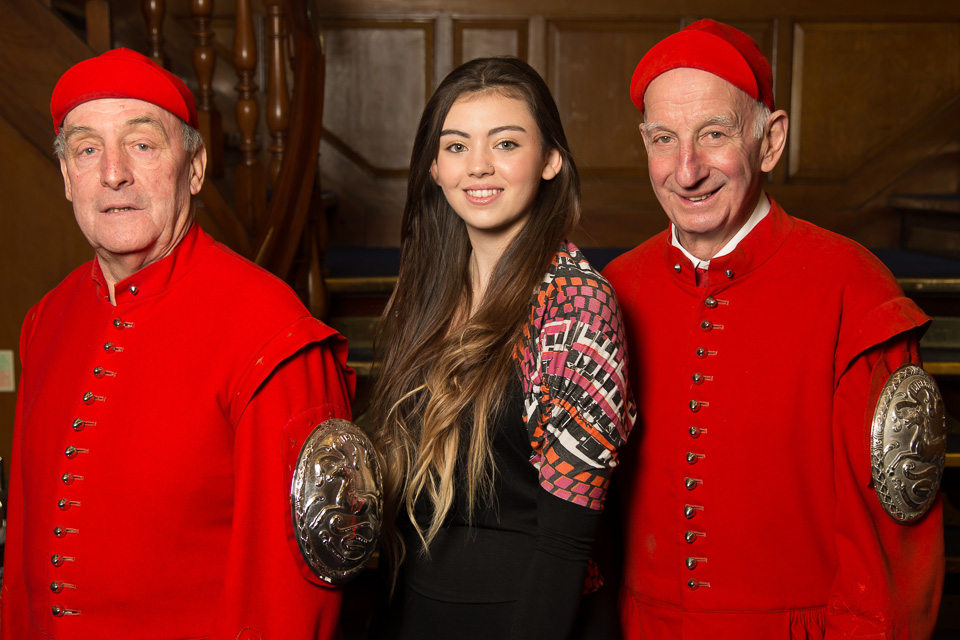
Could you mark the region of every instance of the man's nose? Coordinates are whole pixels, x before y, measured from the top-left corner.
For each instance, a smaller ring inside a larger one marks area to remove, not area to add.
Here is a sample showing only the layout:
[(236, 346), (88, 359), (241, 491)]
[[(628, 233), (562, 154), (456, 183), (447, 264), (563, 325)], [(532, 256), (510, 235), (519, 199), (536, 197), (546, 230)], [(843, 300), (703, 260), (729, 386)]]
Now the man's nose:
[(105, 149), (102, 156), (101, 173), (101, 181), (103, 185), (115, 190), (132, 182), (132, 174), (130, 164), (130, 160), (122, 149), (117, 148), (113, 149)]
[(676, 172), (676, 179), (679, 186), (686, 188), (690, 188), (694, 187), (705, 178), (709, 172), (702, 156), (702, 150), (698, 149), (695, 144), (688, 143), (681, 145)]

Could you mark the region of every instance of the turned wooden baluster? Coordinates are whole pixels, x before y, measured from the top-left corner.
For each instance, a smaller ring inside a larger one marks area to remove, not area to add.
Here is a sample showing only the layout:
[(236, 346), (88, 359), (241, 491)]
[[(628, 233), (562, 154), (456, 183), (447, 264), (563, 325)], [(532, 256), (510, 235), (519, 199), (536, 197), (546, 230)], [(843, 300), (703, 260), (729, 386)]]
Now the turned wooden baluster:
[(266, 122), (272, 136), (272, 143), (269, 147), (271, 156), (268, 168), (269, 185), (274, 186), (283, 161), (289, 123), (290, 103), (287, 80), (286, 58), (285, 54), (286, 38), (282, 0), (264, 0), (268, 16), (267, 27), (268, 65), (268, 87), (266, 109)]
[(109, 0), (85, 0), (86, 38), (87, 43), (98, 55), (112, 48), (112, 27)]
[(147, 27), (148, 56), (165, 68), (169, 66), (163, 50), (164, 39), (162, 33), (162, 28), (165, 11), (165, 4), (164, 0), (142, 0), (141, 4), (143, 13)]
[(222, 118), (213, 101), (212, 79), (216, 60), (214, 46), (214, 33), (211, 28), (211, 18), (213, 11), (213, 0), (192, 0), (191, 7), (195, 44), (193, 51), (193, 64), (198, 82), (198, 89), (196, 93), (199, 129), (205, 141), (208, 162), (207, 171), (214, 177), (222, 177), (224, 171), (223, 160), (223, 147)]
[(257, 86), (253, 78), (257, 60), (257, 50), (254, 32), (250, 0), (237, 0), (236, 7), (234, 49), (234, 64), (238, 75), (236, 117), (241, 138), (239, 148), (242, 158), (235, 171), (235, 208), (237, 215), (252, 236), (256, 235), (265, 210), (265, 180), (264, 171), (258, 160), (258, 145), (255, 137), (259, 113), (259, 108), (256, 99)]

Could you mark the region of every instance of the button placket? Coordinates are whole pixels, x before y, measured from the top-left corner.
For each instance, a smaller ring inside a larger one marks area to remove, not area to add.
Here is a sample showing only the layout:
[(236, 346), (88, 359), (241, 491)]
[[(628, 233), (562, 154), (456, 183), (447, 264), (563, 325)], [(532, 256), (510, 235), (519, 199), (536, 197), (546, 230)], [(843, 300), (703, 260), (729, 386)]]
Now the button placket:
[[(689, 361), (695, 365), (690, 373), (690, 390), (695, 393), (686, 404), (691, 413), (709, 423), (710, 418), (709, 407), (712, 399), (709, 384), (715, 380), (710, 372), (714, 358), (720, 350), (715, 340), (721, 338), (716, 332), (725, 330), (721, 319), (723, 310), (730, 302), (711, 296), (704, 298), (701, 311), (694, 320), (696, 324), (699, 344), (694, 343), (694, 358)], [(683, 477), (683, 483), (688, 499), (698, 495), (703, 500), (701, 492), (710, 479), (703, 474), (702, 466), (707, 448), (703, 439), (709, 431), (698, 424), (688, 426), (689, 444), (698, 443), (681, 454), (690, 471), (696, 468), (698, 477)], [(703, 504), (683, 504), (682, 514), (689, 524), (693, 524), (694, 519), (703, 526), (698, 517), (704, 510)], [(685, 567), (690, 571), (702, 571), (701, 565), (707, 561), (707, 557), (691, 555), (684, 558)], [(688, 530), (683, 533), (684, 541), (689, 545), (697, 545), (698, 540), (707, 536), (706, 530)], [(709, 587), (711, 583), (692, 577), (684, 577), (683, 581), (686, 588), (692, 592), (704, 587)]]

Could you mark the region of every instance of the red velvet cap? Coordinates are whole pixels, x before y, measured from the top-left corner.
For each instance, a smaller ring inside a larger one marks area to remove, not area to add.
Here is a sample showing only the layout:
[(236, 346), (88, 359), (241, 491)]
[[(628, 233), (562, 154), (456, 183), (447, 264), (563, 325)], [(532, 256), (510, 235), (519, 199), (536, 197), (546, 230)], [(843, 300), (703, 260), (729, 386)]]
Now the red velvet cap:
[(755, 99), (764, 103), (771, 111), (775, 110), (771, 66), (754, 39), (737, 29), (710, 19), (703, 19), (666, 38), (651, 48), (638, 64), (632, 78), (630, 90), (632, 100), (639, 109), (643, 110), (643, 98), (648, 85), (660, 74), (676, 68), (693, 68), (709, 72), (729, 82)]
[(156, 105), (175, 115), (194, 128), (199, 128), (194, 96), (182, 80), (143, 55), (125, 48), (118, 48), (78, 63), (65, 72), (54, 89), (51, 101), (51, 110), (55, 132), (59, 134), (59, 129), (68, 113), (77, 106), (88, 101), (107, 98), (128, 98), (142, 100)]

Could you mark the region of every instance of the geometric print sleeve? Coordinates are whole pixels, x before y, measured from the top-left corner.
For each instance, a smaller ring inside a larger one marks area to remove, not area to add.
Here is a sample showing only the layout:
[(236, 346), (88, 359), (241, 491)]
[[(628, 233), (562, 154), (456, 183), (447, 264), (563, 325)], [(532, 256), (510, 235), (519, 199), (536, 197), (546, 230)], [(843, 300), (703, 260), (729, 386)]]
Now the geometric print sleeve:
[(602, 508), (612, 468), (617, 465), (617, 451), (625, 442), (636, 419), (636, 411), (627, 382), (627, 351), (617, 302), (611, 286), (586, 261), (574, 245), (564, 242), (533, 299), (529, 321), (515, 356), (520, 366), (525, 398), (525, 423), (533, 451), (530, 462), (538, 469), (541, 488), (569, 502), (597, 510)]

